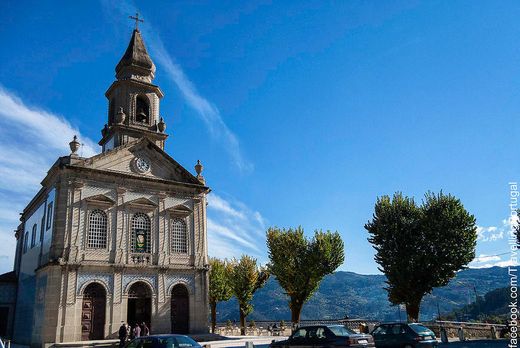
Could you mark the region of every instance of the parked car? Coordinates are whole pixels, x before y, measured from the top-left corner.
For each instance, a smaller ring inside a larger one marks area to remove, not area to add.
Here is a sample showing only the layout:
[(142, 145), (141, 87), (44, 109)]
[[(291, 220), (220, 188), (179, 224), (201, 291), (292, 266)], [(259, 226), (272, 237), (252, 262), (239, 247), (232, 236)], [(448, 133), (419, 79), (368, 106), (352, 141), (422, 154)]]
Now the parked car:
[(372, 336), (368, 334), (358, 334), (355, 332), (342, 325), (316, 325), (314, 326), (307, 326), (298, 328), (287, 340), (272, 342), (269, 347), (272, 348), (312, 348), (359, 347), (375, 347)]
[(129, 342), (125, 347), (128, 348), (192, 348), (201, 348), (201, 346), (195, 341), (189, 337), (184, 335), (170, 334), (164, 334), (160, 335), (156, 335), (144, 336), (136, 338)]
[(413, 323), (386, 323), (376, 326), (372, 332), (373, 337), (377, 348), (436, 348), (438, 345), (434, 332), (421, 324)]

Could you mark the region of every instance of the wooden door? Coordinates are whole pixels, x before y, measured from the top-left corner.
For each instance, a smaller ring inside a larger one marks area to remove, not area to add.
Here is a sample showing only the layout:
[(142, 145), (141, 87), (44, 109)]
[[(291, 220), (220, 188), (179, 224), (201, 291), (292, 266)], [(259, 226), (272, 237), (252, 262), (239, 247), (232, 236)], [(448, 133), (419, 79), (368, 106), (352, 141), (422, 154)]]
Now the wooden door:
[(100, 285), (96, 283), (92, 283), (85, 289), (83, 297), (81, 321), (82, 335), (82, 340), (98, 340), (104, 338), (105, 312), (106, 296), (104, 288)]
[(181, 285), (177, 285), (172, 289), (171, 304), (171, 315), (172, 333), (183, 334), (189, 333), (189, 295), (187, 290), (185, 286)]

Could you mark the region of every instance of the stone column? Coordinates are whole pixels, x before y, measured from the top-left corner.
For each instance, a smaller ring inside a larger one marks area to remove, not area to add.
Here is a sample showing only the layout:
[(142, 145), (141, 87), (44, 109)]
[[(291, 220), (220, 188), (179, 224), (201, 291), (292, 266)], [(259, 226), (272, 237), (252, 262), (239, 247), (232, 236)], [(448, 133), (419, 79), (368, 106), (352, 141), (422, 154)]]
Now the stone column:
[(125, 263), (126, 259), (126, 252), (127, 248), (125, 234), (125, 218), (124, 201), (124, 197), (126, 192), (126, 188), (117, 187), (116, 190), (117, 194), (115, 210), (116, 220), (114, 229), (115, 239), (115, 264), (121, 264)]
[(78, 244), (79, 233), (80, 205), (82, 189), (84, 187), (84, 183), (80, 181), (72, 181), (69, 186), (68, 211), (67, 227), (64, 239), (65, 254), (64, 257), (66, 261), (77, 262), (79, 253)]
[(160, 266), (163, 266), (168, 263), (167, 260), (168, 255), (167, 250), (167, 236), (166, 238), (167, 225), (166, 227), (167, 220), (165, 216), (166, 212), (165, 207), (165, 200), (167, 195), (163, 193), (160, 193), (156, 196), (158, 197), (157, 220), (157, 237), (158, 235), (157, 242), (158, 262), (156, 263)]

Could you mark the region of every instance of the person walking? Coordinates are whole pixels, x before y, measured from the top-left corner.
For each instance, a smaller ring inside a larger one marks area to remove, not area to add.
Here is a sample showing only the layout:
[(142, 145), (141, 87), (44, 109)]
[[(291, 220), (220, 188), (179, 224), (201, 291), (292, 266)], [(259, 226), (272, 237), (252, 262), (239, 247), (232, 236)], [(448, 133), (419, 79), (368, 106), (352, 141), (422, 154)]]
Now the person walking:
[(128, 336), (128, 332), (126, 323), (125, 322), (121, 322), (121, 325), (119, 329), (119, 338), (120, 342), (119, 347), (123, 348), (125, 344)]
[(142, 336), (148, 336), (150, 333), (149, 329), (144, 321), (143, 323), (142, 321), (141, 328), (141, 332)]
[(133, 328), (134, 337), (137, 338), (141, 336), (141, 329), (138, 323), (135, 323), (134, 330)]

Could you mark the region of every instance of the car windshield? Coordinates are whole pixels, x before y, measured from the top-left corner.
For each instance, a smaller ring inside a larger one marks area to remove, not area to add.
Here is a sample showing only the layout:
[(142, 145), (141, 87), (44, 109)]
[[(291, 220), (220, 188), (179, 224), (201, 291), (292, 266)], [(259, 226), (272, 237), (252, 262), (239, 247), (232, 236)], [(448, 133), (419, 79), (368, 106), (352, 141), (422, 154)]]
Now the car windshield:
[(196, 342), (190, 338), (185, 336), (172, 336), (168, 337), (159, 337), (158, 340), (158, 347), (163, 348), (183, 348), (190, 347), (199, 346), (197, 342)]
[(431, 330), (426, 327), (422, 325), (416, 324), (410, 324), (409, 326), (412, 330), (418, 334), (423, 335), (434, 335), (434, 334)]
[(344, 326), (338, 325), (334, 325), (336, 326), (328, 326), (328, 327), (336, 336), (345, 337), (355, 334), (355, 332), (351, 330)]

